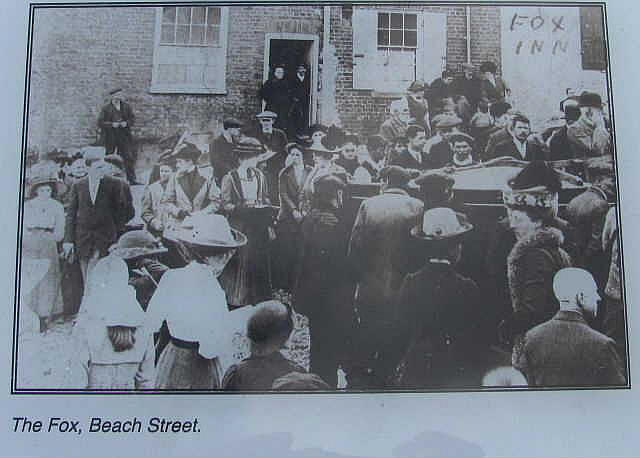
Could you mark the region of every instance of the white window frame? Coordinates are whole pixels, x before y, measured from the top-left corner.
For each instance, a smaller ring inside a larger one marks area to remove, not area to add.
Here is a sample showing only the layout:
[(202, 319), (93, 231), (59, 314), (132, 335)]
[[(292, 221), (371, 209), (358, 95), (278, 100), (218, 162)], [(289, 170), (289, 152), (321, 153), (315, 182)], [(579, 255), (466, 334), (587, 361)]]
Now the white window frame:
[[(153, 66), (150, 93), (163, 94), (227, 94), (226, 85), (226, 65), (228, 50), (228, 39), (229, 7), (225, 6), (220, 6), (221, 11), (219, 43), (215, 45), (195, 45), (187, 44), (183, 45), (173, 44), (161, 44), (161, 38), (163, 7), (156, 7), (154, 41)], [(158, 53), (161, 46), (191, 48), (195, 47), (215, 49), (221, 50), (221, 59), (219, 59), (219, 65), (223, 66), (224, 70), (222, 73), (221, 81), (217, 81), (215, 87), (207, 87), (203, 84), (200, 88), (192, 85), (184, 85), (159, 83), (156, 80), (158, 73), (158, 66), (159, 62)], [(187, 6), (195, 6), (193, 5), (184, 5)]]

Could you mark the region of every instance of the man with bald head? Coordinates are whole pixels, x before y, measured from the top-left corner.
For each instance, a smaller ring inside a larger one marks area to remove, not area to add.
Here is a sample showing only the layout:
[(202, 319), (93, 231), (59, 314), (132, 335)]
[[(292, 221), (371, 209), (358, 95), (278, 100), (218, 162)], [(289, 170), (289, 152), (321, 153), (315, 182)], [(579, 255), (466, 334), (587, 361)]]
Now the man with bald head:
[(280, 302), (272, 300), (263, 302), (257, 305), (247, 324), (247, 335), (250, 341), (250, 356), (239, 363), (231, 366), (226, 372), (222, 383), (223, 389), (230, 390), (270, 390), (275, 380), (292, 372), (306, 373), (304, 369), (286, 358), (280, 351), (288, 339), (293, 329), (293, 319), (291, 309)]
[(600, 299), (595, 281), (590, 273), (582, 269), (569, 267), (559, 270), (553, 279), (553, 291), (560, 304), (560, 309), (552, 319), (535, 327), (526, 333), (522, 351), (515, 366), (524, 373), (530, 386), (562, 386), (566, 387), (622, 385), (626, 384), (623, 367), (615, 346), (614, 340), (591, 328), (590, 324), (596, 316)]

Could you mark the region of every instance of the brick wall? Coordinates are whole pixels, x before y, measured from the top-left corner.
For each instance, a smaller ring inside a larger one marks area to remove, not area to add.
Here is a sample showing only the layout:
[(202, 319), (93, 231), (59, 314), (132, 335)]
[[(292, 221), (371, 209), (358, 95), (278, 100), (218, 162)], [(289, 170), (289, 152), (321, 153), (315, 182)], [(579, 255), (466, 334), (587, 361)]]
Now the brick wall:
[[(318, 35), (322, 49), (322, 6), (244, 6), (230, 8), (226, 83), (227, 95), (174, 95), (151, 94), (149, 90), (152, 74), (155, 19), (155, 7), (38, 8), (35, 12), (30, 93), (28, 146), (41, 151), (82, 146), (96, 140), (95, 122), (108, 90), (117, 86), (123, 86), (136, 115), (135, 137), (143, 143), (152, 143), (186, 126), (196, 130), (210, 129), (226, 114), (249, 120), (261, 107), (256, 94), (263, 80), (265, 32), (299, 32)], [(331, 6), (331, 44), (336, 57), (320, 65), (319, 82), (322, 78), (322, 65), (335, 65), (335, 105), (345, 127), (364, 132), (373, 132), (383, 120), (389, 103), (389, 98), (372, 97), (371, 91), (352, 90), (352, 53), (351, 7)], [(477, 63), (488, 58), (500, 64), (499, 12), (497, 7), (473, 6), (471, 10), (471, 53), (473, 62)], [(444, 6), (423, 7), (407, 6), (411, 9), (447, 12), (447, 68), (457, 70), (466, 57), (466, 19), (464, 7)], [(319, 109), (322, 114), (322, 100)]]
[[(335, 45), (339, 64), (338, 72), (339, 76), (336, 91), (337, 108), (344, 127), (358, 132), (375, 133), (387, 115), (390, 98), (385, 96), (378, 96), (372, 91), (353, 89), (353, 57), (352, 53), (353, 35), (351, 23), (352, 7), (332, 7), (331, 22), (331, 41)], [(494, 61), (500, 68), (500, 17), (499, 8), (494, 6), (472, 6), (470, 17), (471, 43), (471, 61), (477, 65), (486, 59)], [(466, 61), (466, 7), (450, 6), (402, 6), (406, 11), (446, 12), (447, 16), (447, 68), (456, 72), (461, 70), (460, 65)], [(385, 9), (384, 6), (368, 6), (367, 8)]]

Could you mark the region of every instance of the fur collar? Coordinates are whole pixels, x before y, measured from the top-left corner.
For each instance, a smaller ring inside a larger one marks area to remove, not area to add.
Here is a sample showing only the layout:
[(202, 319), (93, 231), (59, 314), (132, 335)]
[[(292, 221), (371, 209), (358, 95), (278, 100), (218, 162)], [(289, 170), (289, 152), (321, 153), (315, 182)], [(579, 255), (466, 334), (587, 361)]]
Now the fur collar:
[(530, 249), (543, 248), (557, 248), (561, 246), (564, 241), (564, 235), (559, 229), (552, 227), (542, 227), (533, 233), (522, 239), (517, 241), (508, 257), (508, 263), (511, 264), (517, 263)]

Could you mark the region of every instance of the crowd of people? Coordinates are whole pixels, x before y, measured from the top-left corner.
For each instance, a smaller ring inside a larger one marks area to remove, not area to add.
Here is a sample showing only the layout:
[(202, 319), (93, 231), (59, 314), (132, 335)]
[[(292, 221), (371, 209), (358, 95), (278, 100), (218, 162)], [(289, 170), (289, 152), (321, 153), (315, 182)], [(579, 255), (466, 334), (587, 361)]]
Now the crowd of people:
[[(395, 102), (377, 134), (364, 137), (332, 124), (285, 131), (277, 127), (282, 114), (266, 109), (251, 120), (224, 119), (222, 132), (212, 139), (206, 152), (184, 137), (159, 154), (141, 198), (141, 228), (131, 223), (135, 213), (130, 185), (136, 181), (124, 159), (111, 148), (89, 147), (72, 157), (55, 151), (30, 169), (24, 213), (23, 272), (37, 277), (22, 298), (21, 322), (31, 315), (34, 330), (44, 332), (59, 319), (73, 320), (79, 360), (89, 389), (216, 389), (239, 390), (368, 389), (467, 388), (485, 386), (601, 386), (626, 384), (626, 349), (624, 309), (621, 290), (611, 135), (600, 95), (586, 91), (560, 101), (561, 114), (533, 133), (527, 116), (509, 105), (510, 90), (491, 63), (483, 63), (479, 79), (468, 64), (457, 80), (448, 71), (430, 85), (417, 81)], [(472, 236), (478, 230), (454, 190), (455, 172), (505, 163), (521, 168), (502, 192), (505, 216), (494, 222), (487, 241)], [(282, 351), (301, 315), (309, 320), (309, 369), (286, 358)], [(379, 193), (362, 201), (354, 219), (344, 209), (352, 184), (378, 184)], [(561, 210), (557, 201), (567, 175), (589, 184)], [(251, 354), (241, 362), (234, 359), (234, 335), (247, 335)], [(115, 96), (109, 119), (109, 128), (123, 130), (122, 101)], [(510, 354), (510, 368), (492, 372), (495, 354)], [(282, 78), (276, 68), (275, 81), (260, 92), (265, 99)]]

